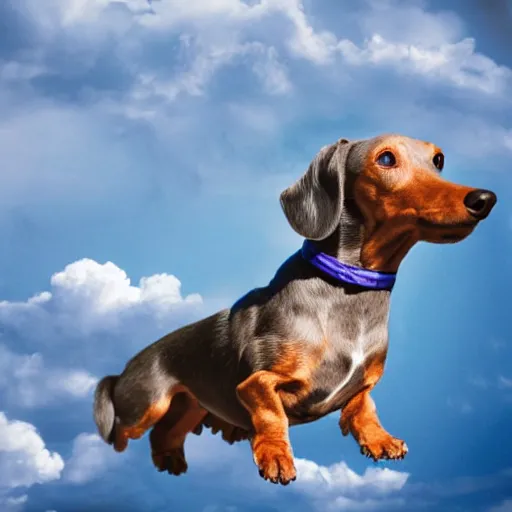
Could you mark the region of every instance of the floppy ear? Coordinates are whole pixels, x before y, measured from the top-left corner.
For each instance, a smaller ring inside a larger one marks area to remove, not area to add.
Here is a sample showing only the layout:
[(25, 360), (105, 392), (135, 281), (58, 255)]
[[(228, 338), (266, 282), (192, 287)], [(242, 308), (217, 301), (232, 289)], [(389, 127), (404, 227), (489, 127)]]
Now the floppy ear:
[(329, 236), (340, 222), (343, 205), (343, 196), (346, 160), (350, 148), (353, 144), (345, 139), (341, 139), (330, 146), (325, 146), (314, 158), (305, 174), (294, 184), (282, 192), (280, 198), (281, 205), (289, 223), (294, 230), (303, 237), (313, 240), (320, 240)]

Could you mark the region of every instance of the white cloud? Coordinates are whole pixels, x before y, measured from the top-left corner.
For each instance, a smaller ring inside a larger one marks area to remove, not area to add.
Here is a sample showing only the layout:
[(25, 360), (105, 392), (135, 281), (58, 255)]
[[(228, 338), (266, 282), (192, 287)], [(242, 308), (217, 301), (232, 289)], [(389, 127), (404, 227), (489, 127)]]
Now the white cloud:
[(344, 40), (338, 43), (339, 50), (348, 62), (355, 65), (369, 64), (394, 66), (400, 71), (422, 75), (429, 80), (440, 80), (458, 87), (471, 89), (490, 94), (504, 94), (512, 83), (512, 70), (505, 66), (500, 66), (490, 58), (475, 51), (475, 40), (471, 38), (466, 38), (455, 43), (444, 43), (435, 48), (405, 43), (395, 43), (388, 41), (378, 34), (374, 34), (362, 47), (356, 46), (352, 41)]
[(404, 487), (409, 477), (408, 473), (391, 470), (387, 468), (367, 468), (361, 476), (349, 468), (345, 462), (336, 463), (328, 467), (319, 465), (312, 461), (305, 459), (296, 459), (297, 475), (297, 491), (307, 495), (318, 510), (328, 511), (349, 510), (375, 510), (402, 504), (404, 500), (389, 495), (399, 491)]
[(326, 64), (331, 61), (336, 42), (336, 36), (328, 31), (316, 32), (309, 22), (304, 10), (301, 0), (276, 0), (276, 4), (280, 7), (292, 22), (294, 26), (294, 32), (292, 37), (288, 42), (288, 46), (294, 54), (307, 59), (317, 64)]
[[(143, 317), (150, 317), (152, 322), (159, 327), (167, 326), (176, 320), (175, 315), (193, 311), (202, 304), (202, 297), (196, 293), (181, 297), (181, 282), (174, 275), (158, 274), (141, 278), (138, 285), (133, 285), (124, 271), (111, 262), (102, 264), (90, 259), (82, 259), (66, 266), (63, 271), (55, 273), (51, 279), (51, 292), (42, 292), (23, 302), (0, 301), (0, 322), (4, 325), (23, 333), (26, 337), (30, 337), (32, 332), (36, 332), (35, 337), (56, 336), (55, 343), (65, 341), (69, 342), (69, 338), (87, 336), (97, 332), (127, 332)], [(87, 387), (88, 378), (68, 375), (64, 382), (68, 389)]]
[(287, 93), (292, 89), (292, 85), (289, 79), (285, 67), (278, 61), (277, 54), (275, 47), (270, 47), (263, 51), (264, 55), (262, 59), (256, 61), (253, 67), (255, 73), (259, 77), (265, 88), (270, 94), (276, 94), (278, 95)]
[[(259, 77), (265, 88), (271, 94), (282, 94), (288, 92), (291, 87), (285, 68), (277, 59), (276, 49), (272, 47), (268, 48), (259, 42), (253, 42), (241, 44), (237, 42), (225, 42), (219, 45), (209, 43), (201, 44), (194, 42), (194, 57), (186, 70), (169, 79), (161, 79), (157, 75), (145, 74), (139, 75), (138, 82), (131, 94), (132, 101), (148, 101), (158, 97), (170, 102), (176, 100), (182, 93), (191, 96), (202, 96), (205, 92), (206, 87), (217, 71), (236, 60), (245, 56), (250, 56), (255, 60), (253, 67), (255, 74)], [(181, 44), (188, 46), (192, 44), (190, 39), (181, 37)]]
[[(153, 191), (154, 177), (162, 181), (172, 175), (165, 165), (140, 164), (141, 149), (120, 133), (135, 126), (152, 129), (161, 154), (154, 158), (158, 163), (192, 158), (183, 165), (183, 173), (193, 174), (197, 168), (207, 165), (211, 183), (219, 183), (216, 173), (225, 171), (227, 184), (238, 178), (237, 169), (252, 162), (251, 172), (257, 180), (271, 166), (255, 163), (234, 151), (222, 151), (227, 138), (259, 139), (267, 117), (273, 138), (266, 138), (267, 146), (278, 145), (285, 125), (292, 131), (309, 113), (316, 117), (328, 102), (330, 116), (355, 109), (354, 92), (344, 100), (344, 87), (359, 89), (358, 73), (371, 73), (368, 84), (377, 84), (391, 75), (412, 74), (432, 86), (427, 90), (436, 92), (435, 83), (493, 96), (511, 87), (511, 71), (478, 52), (458, 16), (445, 12), (429, 12), (424, 6), (385, 1), (364, 3), (356, 19), (349, 8), (346, 20), (354, 20), (349, 39), (343, 24), (333, 32), (326, 31), (321, 9), (309, 3), (306, 10), (299, 0), (266, 0), (247, 4), (239, 0), (152, 2), (152, 11), (144, 0), (113, 2), (106, 0), (53, 0), (42, 5), (36, 0), (20, 0), (36, 26), (54, 27), (52, 37), (43, 38), (36, 51), (12, 56), (1, 68), (0, 106), (5, 113), (0, 124), (0, 152), (7, 172), (0, 175), (0, 213), (33, 207), (65, 208), (73, 212), (80, 208), (88, 212), (116, 204), (116, 210), (132, 208)], [(369, 89), (363, 118), (374, 127), (373, 112), (384, 108), (386, 127), (390, 122), (390, 109), (395, 126), (404, 132), (431, 128), (437, 140), (453, 140), (464, 151), (485, 155), (512, 151), (511, 130), (490, 120), (492, 113), (487, 111), (478, 116), (467, 115), (466, 108), (432, 114), (430, 106), (423, 111), (417, 105), (424, 104), (400, 88), (400, 111), (388, 101), (378, 101), (371, 85), (362, 85)], [(53, 92), (45, 88), (41, 94), (31, 79), (36, 76), (55, 80), (55, 89), (75, 87), (70, 96), (80, 98), (79, 104), (48, 101)], [(244, 116), (238, 120), (227, 114), (225, 96), (233, 92), (242, 110), (257, 105), (266, 114), (258, 116), (253, 128)], [(120, 81), (119, 89), (105, 91), (88, 82), (92, 78)], [(310, 79), (327, 84), (329, 76), (336, 81), (331, 90), (320, 85), (311, 90)], [(113, 64), (107, 74), (93, 67), (111, 59)], [(256, 80), (231, 81), (248, 71), (256, 76)], [(219, 89), (211, 86), (216, 77), (223, 81), (220, 102), (216, 96)], [(212, 157), (221, 152), (226, 157), (211, 166)], [(196, 149), (198, 139), (203, 140), (204, 150), (200, 155)], [(56, 40), (59, 44), (59, 58), (54, 58)], [(90, 32), (103, 34), (91, 42)], [(479, 102), (468, 102), (468, 111)]]
[(366, 0), (370, 7), (357, 20), (364, 34), (370, 34), (379, 33), (387, 40), (397, 43), (405, 43), (428, 47), (437, 47), (446, 43), (454, 43), (461, 39), (464, 33), (463, 21), (456, 13), (448, 11), (440, 11), (432, 12), (427, 9), (427, 2), (420, 0), (414, 0), (405, 2), (397, 0)]
[(123, 456), (117, 453), (96, 434), (82, 433), (74, 439), (71, 457), (66, 462), (66, 468), (64, 474), (65, 481), (75, 484), (83, 484), (101, 476), (112, 467), (120, 462)]
[(23, 509), (28, 500), (28, 495), (25, 494), (17, 496), (2, 496), (0, 493), (0, 507), (2, 506), (10, 512), (18, 511)]
[[(310, 508), (323, 512), (343, 510), (385, 510), (392, 506), (399, 506), (404, 502), (398, 494), (405, 486), (409, 477), (409, 473), (382, 468), (368, 467), (362, 475), (349, 468), (344, 461), (326, 467), (308, 459), (296, 458), (297, 479), (287, 490), (300, 497), (301, 502), (308, 504)], [(222, 472), (228, 471), (230, 484), (236, 485), (238, 492), (242, 488), (249, 493), (257, 491), (262, 496), (266, 495), (273, 500), (277, 500), (276, 487), (270, 486), (258, 476), (257, 468), (253, 465), (249, 444), (243, 443), (229, 446), (221, 440), (220, 435), (213, 436), (207, 431), (198, 436), (192, 436), (187, 440), (186, 453), (190, 467), (200, 466), (204, 472), (218, 472), (222, 467)]]
[(82, 259), (66, 266), (64, 270), (53, 275), (51, 279), (53, 295), (36, 296), (31, 303), (45, 303), (51, 300), (71, 302), (70, 309), (76, 309), (85, 310), (88, 315), (102, 317), (112, 312), (115, 313), (133, 306), (146, 303), (165, 310), (169, 307), (184, 301), (192, 303), (201, 302), (200, 295), (190, 295), (182, 299), (180, 291), (181, 283), (175, 276), (166, 274), (157, 274), (150, 277), (143, 277), (140, 281), (139, 286), (132, 286), (130, 280), (124, 271), (111, 262), (100, 264), (90, 259)]
[(59, 1), (56, 3), (60, 9), (63, 24), (68, 25), (88, 19), (88, 21), (95, 22), (102, 12), (111, 2), (108, 0), (73, 0), (65, 2)]
[(500, 504), (492, 507), (488, 509), (488, 512), (512, 512), (512, 499), (508, 499), (510, 500), (505, 500)]
[[(253, 68), (269, 93), (287, 93), (291, 88), (291, 81), (277, 57), (275, 43), (277, 34), (264, 29), (265, 24), (270, 23), (278, 27), (280, 41), (286, 41), (283, 48), (299, 59), (304, 59), (315, 65), (333, 64), (338, 54), (342, 55), (347, 65), (388, 65), (401, 72), (414, 73), (428, 80), (440, 80), (451, 85), (490, 94), (503, 94), (512, 82), (512, 72), (508, 67), (499, 65), (490, 57), (476, 52), (474, 39), (465, 35), (462, 21), (453, 12), (430, 12), (421, 4), (405, 5), (401, 2), (367, 2), (367, 6), (356, 19), (365, 42), (359, 46), (355, 41), (321, 28), (321, 16), (315, 16), (317, 28), (313, 27), (312, 19), (300, 0), (263, 0), (250, 5), (240, 0), (204, 0), (193, 2), (168, 1), (149, 4), (143, 0), (76, 0), (72, 2), (53, 0), (57, 15), (56, 30), (71, 24), (88, 24), (96, 30), (110, 30), (107, 23), (119, 24), (119, 17), (112, 14), (112, 5), (124, 6), (131, 15), (131, 23), (148, 31), (163, 30), (170, 36), (180, 36), (182, 44), (197, 46), (191, 65), (171, 77), (152, 72), (142, 71), (137, 75), (144, 77), (134, 87), (133, 98), (145, 98), (154, 94), (173, 102), (180, 93), (200, 95), (215, 73), (238, 56), (250, 53), (255, 61)], [(268, 55), (266, 61), (253, 51), (255, 47), (262, 47)], [(130, 61), (135, 57), (129, 49), (124, 57)], [(134, 37), (143, 37), (139, 32)]]
[(139, 21), (144, 25), (162, 29), (167, 29), (185, 22), (210, 22), (214, 20), (219, 20), (224, 21), (224, 25), (229, 23), (238, 22), (242, 22), (256, 19), (264, 15), (268, 12), (270, 2), (263, 2), (253, 5), (249, 5), (242, 1), (238, 0), (197, 0), (193, 2), (183, 2), (179, 0), (171, 0), (166, 2), (154, 2), (152, 6), (152, 12), (142, 15)]
[(41, 484), (59, 479), (64, 466), (64, 461), (58, 453), (49, 451), (36, 429), (32, 424), (21, 421), (9, 420), (4, 413), (0, 411), (0, 488), (9, 489), (20, 487), (29, 487), (37, 483)]
[(24, 504), (28, 501), (28, 495), (22, 495), (20, 496), (7, 498), (6, 503), (9, 506), (16, 506)]
[[(503, 94), (512, 82), (512, 72), (508, 67), (499, 65), (489, 57), (475, 51), (475, 39), (462, 36), (462, 23), (454, 13), (431, 13), (419, 6), (405, 6), (395, 2), (380, 4), (376, 2), (371, 3), (371, 8), (360, 16), (360, 25), (367, 40), (360, 47), (350, 39), (339, 38), (329, 31), (315, 31), (308, 19), (300, 0), (278, 0), (260, 3), (250, 7), (236, 1), (211, 2), (209, 9), (202, 5), (182, 8), (181, 15), (189, 19), (203, 18), (207, 14), (215, 14), (224, 26), (235, 19), (239, 21), (279, 13), (290, 21), (293, 27), (292, 34), (286, 45), (295, 56), (306, 59), (317, 65), (331, 64), (339, 51), (350, 65), (390, 65), (398, 70), (421, 75), (430, 80), (440, 80), (458, 87), (466, 88), (490, 94)], [(175, 6), (167, 5), (167, 11), (156, 9), (157, 15), (148, 17), (153, 20), (167, 16), (173, 20), (180, 19)], [(214, 67), (215, 58), (207, 69)]]
[(319, 465), (312, 461), (305, 459), (297, 459), (296, 462), (299, 475), (298, 479), (304, 489), (315, 494), (324, 490), (328, 491), (343, 492), (349, 490), (359, 489), (363, 490), (372, 489), (376, 491), (385, 493), (402, 489), (408, 478), (408, 473), (399, 472), (385, 468), (367, 468), (364, 474), (360, 475), (353, 471), (343, 462), (337, 463), (328, 467)]
[(59, 400), (73, 398), (81, 398), (90, 394), (97, 382), (96, 377), (85, 371), (77, 369), (51, 368), (46, 367), (42, 355), (38, 353), (23, 355), (12, 352), (4, 345), (0, 345), (0, 390), (3, 394), (3, 398), (8, 402), (23, 407), (40, 407)]

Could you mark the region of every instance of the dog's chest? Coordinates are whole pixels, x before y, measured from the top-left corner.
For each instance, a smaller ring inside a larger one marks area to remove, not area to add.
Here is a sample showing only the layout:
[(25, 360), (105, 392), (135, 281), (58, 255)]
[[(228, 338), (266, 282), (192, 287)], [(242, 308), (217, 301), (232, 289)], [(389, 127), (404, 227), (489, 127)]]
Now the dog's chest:
[(371, 323), (359, 320), (350, 326), (345, 325), (345, 332), (340, 332), (339, 328), (335, 330), (330, 329), (328, 346), (319, 364), (312, 372), (310, 393), (298, 405), (297, 416), (312, 417), (320, 417), (339, 409), (345, 404), (365, 386), (367, 377), (367, 369), (376, 357), (381, 357), (387, 350), (388, 339), (387, 328), (387, 321), (379, 321)]

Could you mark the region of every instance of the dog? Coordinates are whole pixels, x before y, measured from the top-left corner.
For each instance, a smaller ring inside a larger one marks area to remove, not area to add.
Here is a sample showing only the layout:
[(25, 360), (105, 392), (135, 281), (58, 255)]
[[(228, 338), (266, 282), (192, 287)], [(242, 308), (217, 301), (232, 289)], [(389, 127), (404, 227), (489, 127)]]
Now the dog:
[(100, 436), (121, 453), (131, 439), (139, 439), (148, 429), (153, 461), (158, 470), (177, 475), (187, 470), (183, 445), (188, 432), (199, 434), (204, 426), (220, 432), (227, 442), (250, 439), (254, 461), (263, 479), (286, 485), (297, 478), (288, 427), (313, 421), (340, 409), (339, 425), (343, 435), (352, 434), (363, 454), (375, 460), (404, 458), (408, 450), (404, 441), (389, 434), (381, 425), (370, 393), (383, 374), (388, 346), (388, 318), (391, 289), (401, 261), (416, 242), (453, 243), (463, 240), (487, 217), (498, 200), (493, 192), (452, 183), (443, 179), (444, 154), (435, 144), (393, 134), (355, 141), (342, 139), (321, 149), (303, 176), (280, 194), (280, 203), (290, 226), (305, 239), (304, 246), (282, 265), (268, 285), (249, 292), (228, 309), (171, 332), (133, 357), (119, 376), (107, 376), (98, 383), (94, 400), (94, 417)]

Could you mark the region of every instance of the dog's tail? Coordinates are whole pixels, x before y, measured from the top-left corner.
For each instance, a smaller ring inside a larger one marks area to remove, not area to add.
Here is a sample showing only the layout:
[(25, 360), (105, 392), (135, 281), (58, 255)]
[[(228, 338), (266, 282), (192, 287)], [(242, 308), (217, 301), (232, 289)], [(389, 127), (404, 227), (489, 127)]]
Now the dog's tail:
[(94, 419), (100, 435), (105, 442), (109, 444), (113, 444), (113, 439), (115, 419), (115, 412), (113, 400), (113, 396), (114, 388), (119, 377), (117, 376), (105, 376), (98, 384), (96, 388), (94, 400)]

